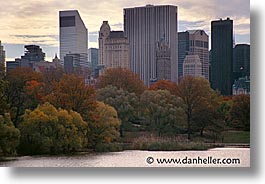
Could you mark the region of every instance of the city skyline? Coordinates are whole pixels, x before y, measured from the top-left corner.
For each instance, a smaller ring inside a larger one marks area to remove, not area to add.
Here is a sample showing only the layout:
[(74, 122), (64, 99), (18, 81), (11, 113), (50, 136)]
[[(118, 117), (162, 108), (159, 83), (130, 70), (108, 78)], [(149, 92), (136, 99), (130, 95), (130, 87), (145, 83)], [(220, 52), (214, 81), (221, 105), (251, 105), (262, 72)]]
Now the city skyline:
[(250, 19), (249, 0), (244, 0), (222, 1), (216, 0), (212, 1), (206, 0), (202, 2), (195, 1), (165, 0), (160, 1), (156, 0), (145, 0), (140, 2), (122, 1), (103, 1), (99, 2), (95, 1), (85, 1), (81, 0), (73, 4), (67, 0), (62, 2), (53, 0), (47, 1), (37, 1), (1, 2), (0, 12), (1, 16), (6, 18), (1, 20), (0, 27), (0, 38), (5, 48), (7, 61), (23, 55), (24, 49), (24, 45), (31, 44), (36, 44), (41, 46), (47, 55), (47, 60), (51, 60), (50, 58), (54, 57), (55, 53), (59, 54), (59, 10), (66, 10), (75, 9), (79, 11), (89, 32), (89, 48), (93, 47), (98, 48), (98, 31), (103, 20), (108, 20), (113, 30), (123, 30), (123, 9), (131, 7), (144, 6), (148, 4), (158, 5), (165, 4), (177, 5), (179, 10), (178, 16), (179, 22), (178, 31), (182, 31), (194, 29), (204, 29), (210, 37), (210, 22), (217, 19), (229, 17), (234, 20), (235, 40), (236, 44), (241, 43), (250, 43)]

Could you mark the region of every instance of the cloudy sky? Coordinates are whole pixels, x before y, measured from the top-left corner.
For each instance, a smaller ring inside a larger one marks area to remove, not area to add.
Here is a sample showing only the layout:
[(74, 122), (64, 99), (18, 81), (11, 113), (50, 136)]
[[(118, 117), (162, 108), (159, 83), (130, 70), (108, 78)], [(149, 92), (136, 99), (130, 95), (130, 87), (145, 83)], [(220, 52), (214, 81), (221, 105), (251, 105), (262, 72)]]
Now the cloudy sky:
[(7, 61), (23, 55), (24, 49), (24, 45), (29, 44), (36, 44), (41, 46), (46, 54), (46, 60), (50, 60), (57, 53), (59, 54), (58, 48), (59, 44), (58, 38), (59, 30), (59, 20), (58, 16), (60, 10), (67, 10), (74, 9), (78, 10), (89, 32), (89, 47), (98, 47), (97, 40), (99, 28), (103, 20), (108, 20), (111, 26), (112, 30), (123, 30), (123, 8), (141, 6), (148, 4), (155, 4), (153, 5), (165, 4), (178, 5), (178, 26), (179, 31), (184, 31), (190, 29), (204, 29), (210, 36), (210, 22), (217, 19), (229, 17), (234, 20), (235, 43), (250, 43), (250, 7), (249, 0), (139, 0), (62, 0), (20, 0), (14, 1), (0, 0), (0, 39), (5, 48), (6, 52)]

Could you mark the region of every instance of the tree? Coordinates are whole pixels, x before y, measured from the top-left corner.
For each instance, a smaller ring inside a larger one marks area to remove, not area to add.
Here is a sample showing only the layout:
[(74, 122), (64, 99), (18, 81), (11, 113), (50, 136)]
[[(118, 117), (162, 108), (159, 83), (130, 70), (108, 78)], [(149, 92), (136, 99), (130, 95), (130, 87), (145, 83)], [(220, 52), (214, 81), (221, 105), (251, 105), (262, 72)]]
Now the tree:
[(3, 114), (5, 115), (0, 115), (0, 156), (3, 155), (5, 156), (12, 155), (16, 154), (16, 149), (19, 143), (20, 133), (20, 131), (16, 128), (14, 126), (10, 118), (10, 115), (8, 114)]
[(184, 109), (187, 119), (187, 125), (188, 139), (192, 138), (191, 137), (192, 129), (191, 125), (194, 111), (197, 109), (204, 107), (209, 100), (215, 92), (210, 88), (210, 84), (209, 83), (206, 79), (202, 78), (196, 78), (191, 76), (187, 76), (180, 81), (176, 89), (176, 95), (182, 99), (183, 107), (183, 111)]
[(139, 99), (136, 95), (135, 93), (129, 93), (129, 92), (122, 89), (118, 89), (117, 87), (113, 86), (105, 86), (107, 87), (97, 90), (97, 99), (115, 108), (118, 114), (119, 119), (121, 119), (122, 123), (120, 131), (121, 136), (123, 136), (123, 130), (127, 128), (125, 126), (128, 122), (134, 120), (137, 115), (138, 110), (139, 106)]
[(230, 112), (230, 120), (233, 124), (242, 129), (246, 131), (249, 131), (250, 129), (250, 95), (246, 95), (242, 94), (243, 95), (238, 95), (233, 97), (233, 103)]
[(181, 108), (180, 99), (179, 99), (173, 95), (171, 95), (169, 91), (165, 90), (161, 90), (155, 91), (146, 90), (141, 96), (140, 99), (141, 103), (143, 116), (144, 116), (146, 120), (146, 124), (149, 130), (154, 131), (158, 134), (158, 136), (170, 134), (175, 134), (177, 131), (177, 126), (181, 124), (183, 112)]
[(60, 81), (64, 74), (64, 72), (62, 68), (63, 67), (57, 67), (59, 68), (44, 71), (43, 74), (43, 81), (45, 85), (44, 84), (43, 93), (46, 95), (52, 93), (53, 87), (52, 89), (53, 83), (58, 83)]
[(75, 75), (65, 74), (61, 79), (59, 82), (54, 82), (52, 88), (52, 93), (46, 96), (45, 100), (49, 102), (53, 105), (58, 108), (62, 108), (68, 110), (72, 110), (77, 112), (81, 114), (85, 121), (87, 121), (91, 120), (93, 111), (96, 107), (95, 91), (93, 87), (89, 86), (85, 86), (84, 79), (80, 77)]
[(7, 101), (10, 105), (10, 109), (9, 110), (11, 114), (11, 118), (15, 126), (16, 128), (18, 123), (20, 120), (21, 122), (21, 115), (23, 115), (25, 111), (25, 109), (32, 109), (36, 108), (39, 102), (41, 85), (42, 81), (42, 75), (39, 73), (34, 72), (31, 68), (21, 67), (14, 69), (8, 73), (6, 79), (8, 83), (8, 87), (6, 88), (5, 95)]
[(140, 96), (145, 89), (145, 88), (144, 84), (142, 80), (140, 80), (139, 76), (131, 71), (131, 70), (123, 68), (110, 68), (105, 71), (104, 75), (100, 76), (99, 81), (97, 85), (97, 88), (103, 88), (109, 85), (115, 86), (120, 89), (121, 88), (131, 93), (134, 93), (139, 96), (139, 94)]
[(176, 87), (177, 87), (176, 83), (174, 83), (168, 80), (160, 80), (150, 86), (149, 89), (150, 90), (168, 90), (171, 94), (175, 94), (176, 92)]
[(87, 143), (87, 123), (83, 121), (82, 117), (76, 112), (72, 111), (68, 111), (61, 109), (57, 109), (49, 103), (47, 103), (38, 106), (34, 111), (26, 110), (24, 116), (24, 120), (19, 126), (21, 133), (21, 140), (19, 150), (22, 154), (27, 154), (31, 155), (36, 154), (50, 154), (65, 153), (74, 152), (86, 147)]
[(6, 112), (7, 114), (7, 112), (9, 108), (9, 104), (8, 104), (5, 92), (8, 86), (8, 83), (5, 79), (4, 81), (4, 74), (5, 76), (4, 69), (4, 68), (2, 64), (0, 62), (0, 115), (4, 115)]
[(96, 118), (94, 122), (90, 122), (89, 125), (90, 130), (88, 136), (89, 134), (89, 141), (92, 147), (93, 148), (94, 148), (98, 145), (103, 143), (107, 143), (107, 144), (117, 140), (119, 137), (119, 130), (121, 123), (118, 117), (116, 110), (112, 107), (101, 102), (97, 102), (97, 107), (94, 113), (97, 118)]

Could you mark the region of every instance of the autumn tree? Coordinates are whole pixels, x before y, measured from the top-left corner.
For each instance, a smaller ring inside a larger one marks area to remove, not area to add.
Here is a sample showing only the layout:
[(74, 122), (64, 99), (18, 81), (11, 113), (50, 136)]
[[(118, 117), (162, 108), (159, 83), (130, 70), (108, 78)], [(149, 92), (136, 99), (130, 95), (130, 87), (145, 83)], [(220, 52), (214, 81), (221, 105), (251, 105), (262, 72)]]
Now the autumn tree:
[(10, 115), (6, 113), (7, 114), (1, 115), (0, 116), (0, 157), (1, 155), (5, 156), (12, 155), (16, 154), (16, 149), (19, 143), (20, 133), (20, 131), (16, 128), (14, 126), (12, 122), (11, 123)]
[(97, 85), (97, 88), (103, 88), (109, 85), (115, 86), (119, 89), (121, 88), (131, 93), (134, 93), (139, 96), (145, 89), (145, 88), (144, 84), (142, 80), (140, 80), (139, 76), (131, 71), (131, 70), (124, 68), (110, 68), (105, 71), (104, 75), (100, 76), (99, 81)]
[(77, 112), (81, 114), (85, 121), (87, 121), (91, 120), (93, 111), (96, 107), (96, 99), (95, 92), (94, 88), (90, 86), (86, 86), (84, 82), (84, 79), (78, 76), (69, 74), (65, 74), (60, 80), (59, 82), (54, 82), (52, 88), (52, 93), (46, 96), (45, 100), (49, 102), (53, 105), (58, 108), (62, 108), (68, 110), (72, 110)]
[(52, 86), (53, 88), (53, 83), (58, 83), (60, 81), (64, 74), (64, 71), (62, 67), (57, 67), (59, 68), (49, 70), (45, 70), (43, 73), (43, 81), (44, 83), (43, 94), (46, 95), (51, 93), (53, 89)]
[(20, 153), (25, 154), (33, 155), (34, 154), (49, 154), (66, 153), (78, 151), (83, 149), (87, 144), (87, 132), (88, 130), (86, 121), (84, 122), (80, 114), (71, 110), (69, 111), (61, 109), (57, 109), (49, 103), (47, 103), (38, 106), (34, 111), (26, 110), (23, 122), (19, 126), (21, 133), (21, 140), (19, 148)]
[(250, 129), (250, 95), (245, 95), (244, 94), (240, 95), (234, 96), (232, 102), (233, 100), (232, 106), (230, 112), (230, 120), (235, 126), (244, 130), (245, 131), (249, 131)]
[(159, 136), (163, 135), (172, 134), (176, 134), (178, 126), (181, 124), (183, 113), (184, 113), (181, 108), (180, 99), (173, 95), (168, 91), (166, 90), (160, 90), (154, 91), (150, 90), (146, 90), (141, 96), (140, 98), (143, 116), (144, 116), (146, 120), (146, 124), (149, 130), (156, 132)]
[(149, 87), (149, 90), (168, 90), (171, 94), (175, 94), (176, 92), (176, 87), (177, 87), (176, 83), (172, 82), (168, 80), (160, 80), (156, 82)]
[(187, 119), (187, 125), (188, 139), (192, 138), (191, 137), (192, 129), (192, 121), (193, 115), (195, 111), (208, 105), (211, 100), (212, 97), (215, 96), (214, 91), (210, 88), (210, 84), (209, 83), (206, 79), (202, 78), (196, 78), (191, 76), (187, 76), (180, 81), (176, 89), (176, 95), (182, 99), (183, 107), (183, 109), (186, 115)]
[(21, 119), (21, 115), (23, 115), (25, 111), (25, 109), (32, 109), (36, 108), (40, 100), (41, 96), (40, 94), (42, 82), (42, 75), (39, 73), (34, 72), (31, 68), (21, 67), (14, 69), (8, 73), (6, 79), (8, 83), (8, 86), (5, 92), (5, 94), (7, 101), (10, 105), (10, 108), (11, 118), (16, 128), (18, 123)]
[(120, 118), (122, 122), (121, 129), (120, 134), (121, 132), (121, 136), (123, 136), (123, 130), (127, 130), (127, 124), (131, 121), (135, 119), (137, 115), (139, 106), (139, 99), (136, 95), (135, 93), (131, 93), (120, 88), (120, 89), (114, 86), (105, 86), (107, 87), (97, 90), (97, 99), (115, 108), (118, 114), (119, 120)]
[(8, 82), (4, 79), (5, 77), (5, 69), (3, 64), (1, 62), (0, 64), (0, 115), (4, 115), (4, 113), (7, 113), (9, 108), (5, 92), (8, 86)]
[(106, 143), (108, 144), (118, 139), (120, 135), (119, 130), (121, 123), (118, 117), (117, 111), (112, 107), (102, 102), (97, 102), (97, 107), (94, 113), (95, 117), (96, 115), (95, 121), (89, 123), (88, 125), (90, 130), (88, 135), (89, 139), (89, 144), (90, 142), (91, 146), (94, 150), (97, 145)]

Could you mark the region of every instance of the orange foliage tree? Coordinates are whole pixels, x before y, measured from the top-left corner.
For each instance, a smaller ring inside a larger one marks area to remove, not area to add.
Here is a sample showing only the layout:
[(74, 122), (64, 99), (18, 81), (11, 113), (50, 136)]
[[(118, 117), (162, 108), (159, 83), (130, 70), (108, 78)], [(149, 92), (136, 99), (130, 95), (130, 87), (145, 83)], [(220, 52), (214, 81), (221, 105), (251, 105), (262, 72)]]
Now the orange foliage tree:
[(172, 82), (168, 80), (160, 80), (150, 86), (149, 89), (150, 90), (156, 90), (154, 91), (161, 90), (167, 90), (172, 94), (176, 94), (176, 87), (177, 87), (176, 83)]
[(84, 82), (84, 79), (80, 77), (75, 75), (65, 74), (61, 79), (59, 82), (53, 82), (52, 87), (52, 93), (46, 96), (45, 100), (49, 102), (53, 105), (58, 108), (62, 108), (68, 110), (72, 110), (77, 112), (81, 114), (85, 121), (87, 121), (93, 119), (92, 116), (94, 109), (95, 111), (96, 105), (96, 101), (95, 92), (94, 88), (90, 86), (86, 86)]
[(117, 88), (121, 88), (129, 92), (133, 92), (139, 96), (140, 95), (144, 92), (145, 88), (145, 86), (143, 82), (139, 77), (139, 76), (131, 71), (131, 70), (123, 68), (110, 68), (105, 71), (104, 75), (100, 76), (99, 81), (97, 85), (97, 88), (103, 88), (109, 85), (116, 86)]

